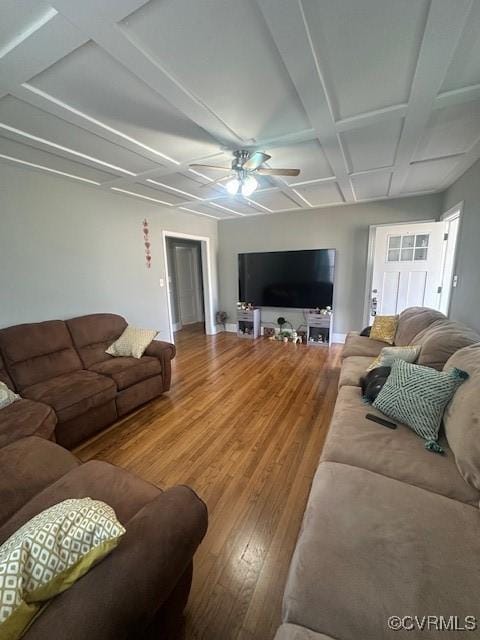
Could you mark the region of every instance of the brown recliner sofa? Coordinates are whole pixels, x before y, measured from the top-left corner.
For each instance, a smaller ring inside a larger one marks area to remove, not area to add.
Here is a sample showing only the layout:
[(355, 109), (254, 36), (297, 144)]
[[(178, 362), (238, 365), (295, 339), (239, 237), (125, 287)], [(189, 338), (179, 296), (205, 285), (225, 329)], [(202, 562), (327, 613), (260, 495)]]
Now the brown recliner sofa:
[(104, 501), (113, 508), (127, 531), (117, 548), (69, 589), (53, 599), (32, 624), (24, 636), (24, 640), (127, 640), (147, 639), (177, 640), (181, 637), (182, 615), (189, 594), (192, 572), (192, 558), (207, 529), (207, 513), (205, 505), (192, 490), (184, 486), (177, 486), (163, 491), (124, 470), (99, 460), (82, 464), (71, 452), (43, 438), (29, 437), (15, 441), (0, 449), (0, 544), (36, 514), (65, 499), (87, 497)]
[[(45, 404), (26, 399), (20, 399), (4, 408), (0, 409), (0, 447), (5, 446), (11, 442), (20, 438), (35, 435), (51, 440), (55, 440), (55, 427), (57, 423), (57, 419), (55, 413), (51, 407)], [(0, 381), (7, 385), (10, 389), (14, 390), (15, 386), (4, 366), (3, 360), (0, 355)]]
[[(114, 314), (92, 314), (65, 321), (56, 320), (13, 326), (0, 330), (0, 352), (3, 362), (7, 385), (21, 395), (23, 399), (0, 411), (0, 433), (5, 434), (6, 441), (34, 433), (40, 435), (38, 424), (41, 411), (49, 413), (45, 418), (50, 426), (55, 418), (55, 439), (64, 446), (71, 448), (113, 423), (120, 417), (168, 390), (171, 378), (171, 360), (175, 355), (175, 346), (169, 343), (153, 340), (142, 358), (115, 358), (105, 353), (106, 348), (120, 336), (127, 325), (126, 319)], [(29, 414), (33, 411), (36, 415), (35, 420)], [(53, 416), (45, 407), (54, 411)], [(38, 402), (42, 408), (32, 405)]]

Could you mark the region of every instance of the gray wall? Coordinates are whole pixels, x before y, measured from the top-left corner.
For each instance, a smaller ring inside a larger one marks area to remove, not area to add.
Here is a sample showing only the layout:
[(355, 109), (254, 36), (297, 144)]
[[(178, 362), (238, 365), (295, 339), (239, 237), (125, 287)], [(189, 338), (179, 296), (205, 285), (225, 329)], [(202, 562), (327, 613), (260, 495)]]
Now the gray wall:
[[(440, 194), (432, 195), (304, 211), (280, 213), (237, 220), (227, 220), (219, 222), (219, 265), (220, 281), (219, 306), (229, 314), (229, 322), (235, 322), (238, 291), (237, 254), (243, 252), (327, 248), (337, 249), (334, 302), (335, 317), (334, 333), (343, 334), (352, 329), (359, 329), (362, 324), (369, 225), (383, 223), (407, 222), (413, 220), (437, 219), (441, 212), (442, 198)], [(281, 312), (296, 327), (303, 321), (302, 315), (296, 312)], [(266, 311), (262, 312), (262, 321), (272, 322), (280, 315), (279, 310)]]
[(474, 165), (445, 192), (443, 207), (445, 212), (462, 201), (464, 202), (457, 253), (455, 273), (459, 276), (457, 288), (453, 289), (450, 312), (450, 317), (465, 323), (480, 331), (480, 185), (480, 160)]
[[(0, 164), (0, 292), (0, 327), (55, 318), (66, 318), (94, 312), (114, 312), (125, 316), (131, 323), (159, 329), (159, 339), (170, 339), (167, 306), (167, 286), (160, 287), (160, 278), (165, 278), (165, 270), (162, 229), (209, 237), (211, 245), (211, 269), (213, 277), (213, 312), (217, 307), (217, 222), (211, 219), (153, 204), (33, 171)], [(152, 257), (152, 269), (146, 269), (142, 223), (145, 217), (149, 220)]]

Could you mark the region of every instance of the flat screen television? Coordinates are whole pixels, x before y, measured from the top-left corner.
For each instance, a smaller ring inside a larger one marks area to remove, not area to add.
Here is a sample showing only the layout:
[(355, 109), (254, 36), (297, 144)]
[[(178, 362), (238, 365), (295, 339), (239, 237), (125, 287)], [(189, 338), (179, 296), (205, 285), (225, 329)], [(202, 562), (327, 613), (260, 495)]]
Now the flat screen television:
[(318, 249), (314, 250), (281, 251), (258, 253), (244, 253), (238, 255), (239, 283), (239, 300), (261, 307), (271, 307), (305, 309), (323, 308), (327, 306), (332, 306), (333, 296), (335, 256), (335, 249)]

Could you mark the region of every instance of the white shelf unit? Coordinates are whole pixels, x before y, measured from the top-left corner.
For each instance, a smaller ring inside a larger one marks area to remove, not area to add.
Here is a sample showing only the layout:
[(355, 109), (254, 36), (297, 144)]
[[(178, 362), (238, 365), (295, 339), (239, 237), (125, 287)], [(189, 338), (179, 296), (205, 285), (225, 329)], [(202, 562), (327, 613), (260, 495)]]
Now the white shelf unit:
[(242, 338), (257, 339), (260, 335), (261, 320), (260, 309), (257, 308), (249, 310), (237, 310), (237, 335)]
[(329, 346), (331, 342), (333, 334), (333, 314), (325, 315), (322, 314), (309, 312), (307, 315), (307, 345), (312, 346)]

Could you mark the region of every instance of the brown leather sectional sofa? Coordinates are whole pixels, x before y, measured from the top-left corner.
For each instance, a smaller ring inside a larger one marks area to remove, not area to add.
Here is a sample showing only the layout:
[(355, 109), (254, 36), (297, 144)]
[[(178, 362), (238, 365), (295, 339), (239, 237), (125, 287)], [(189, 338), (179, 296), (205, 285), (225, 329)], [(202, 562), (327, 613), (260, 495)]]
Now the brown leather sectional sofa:
[(49, 440), (55, 439), (65, 447), (72, 447), (135, 408), (169, 389), (175, 346), (153, 340), (142, 358), (112, 358), (104, 350), (121, 335), (127, 323), (121, 316), (110, 314), (96, 314), (65, 321), (53, 321), (9, 327), (0, 331), (0, 379), (23, 397), (0, 411), (0, 545), (32, 517), (65, 499), (89, 497), (104, 501), (114, 509), (126, 532), (116, 549), (69, 589), (53, 599), (23, 635), (26, 640), (154, 640), (178, 640), (182, 637), (183, 613), (191, 586), (193, 556), (207, 529), (207, 509), (199, 497), (187, 486), (175, 486), (164, 491), (121, 468), (96, 460), (83, 463), (63, 447)]
[(153, 340), (142, 358), (115, 358), (105, 353), (106, 348), (121, 335), (128, 324), (123, 317), (113, 314), (92, 314), (63, 321), (57, 320), (13, 326), (0, 330), (0, 379), (23, 397), (0, 412), (0, 447), (20, 437), (34, 434), (53, 439), (67, 448), (72, 448), (139, 406), (160, 395), (171, 387), (171, 360), (175, 355), (174, 344)]
[[(480, 589), (480, 576), (475, 560), (480, 555), (480, 458), (479, 454), (480, 376), (480, 336), (468, 327), (449, 320), (437, 311), (411, 307), (400, 314), (395, 343), (400, 346), (412, 344), (421, 346), (418, 363), (442, 370), (457, 367), (469, 373), (469, 378), (459, 389), (445, 412), (444, 429), (440, 441), (446, 454), (440, 455), (426, 450), (421, 439), (404, 424), (393, 431), (366, 419), (366, 413), (381, 414), (363, 401), (359, 378), (385, 345), (353, 332), (349, 334), (344, 348), (338, 395), (329, 430), (313, 482), (296, 548), (291, 563), (283, 601), (283, 622), (274, 640), (391, 640), (406, 638), (453, 640), (462, 634), (460, 629), (469, 615), (479, 620), (477, 595)], [(421, 630), (415, 623), (415, 615), (419, 623), (431, 615), (432, 623)], [(396, 617), (389, 623), (390, 616), (397, 616), (404, 629), (395, 630)], [(473, 633), (463, 632), (478, 638), (478, 628)], [(448, 622), (456, 616), (457, 622)]]

